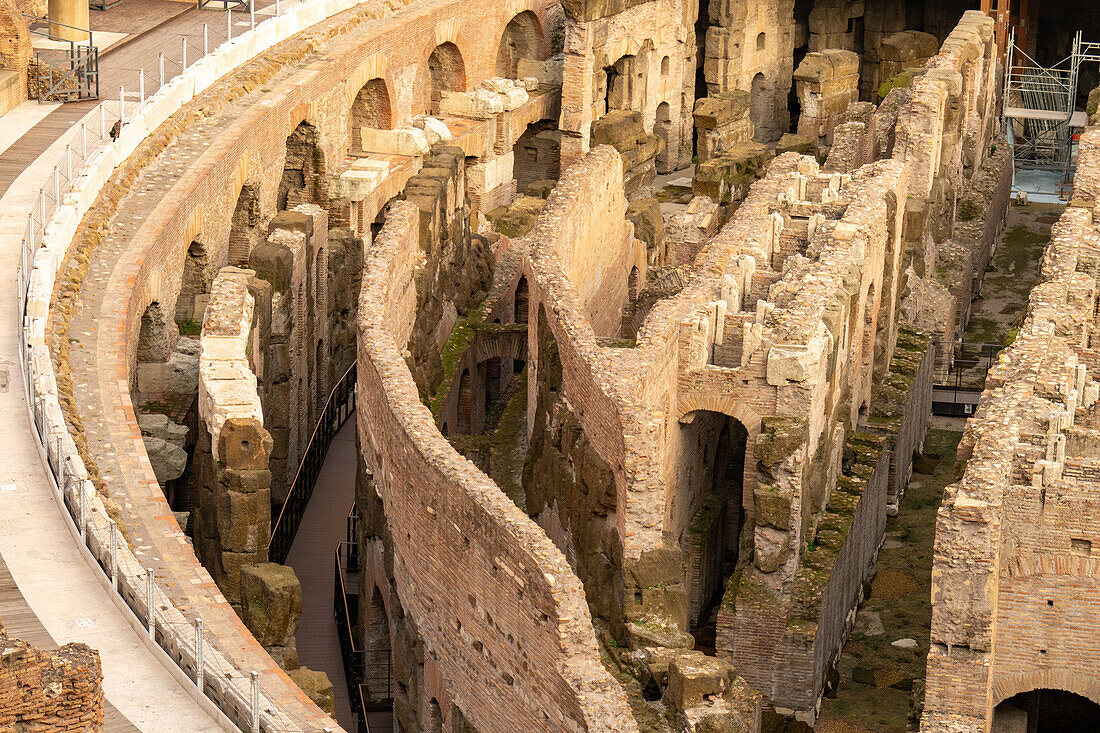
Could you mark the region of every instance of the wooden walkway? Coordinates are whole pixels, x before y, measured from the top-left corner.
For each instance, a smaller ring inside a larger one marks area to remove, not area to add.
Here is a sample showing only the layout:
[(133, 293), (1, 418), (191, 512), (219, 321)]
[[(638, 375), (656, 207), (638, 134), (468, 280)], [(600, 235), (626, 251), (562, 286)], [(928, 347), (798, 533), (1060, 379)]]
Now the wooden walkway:
[[(0, 618), (9, 636), (32, 644), (41, 651), (52, 651), (59, 647), (25, 601), (14, 580), (2, 556), (0, 556)], [(120, 713), (109, 701), (104, 700), (104, 733), (140, 733), (139, 729)]]
[(302, 619), (296, 638), (300, 664), (311, 669), (324, 671), (332, 682), (335, 693), (337, 722), (348, 731), (353, 730), (351, 709), (348, 698), (333, 607), (334, 595), (335, 554), (338, 544), (346, 539), (346, 519), (354, 503), (356, 468), (355, 441), (355, 418), (354, 413), (331, 442), (315, 488), (306, 509), (287, 558), (287, 564), (294, 568), (302, 587)]

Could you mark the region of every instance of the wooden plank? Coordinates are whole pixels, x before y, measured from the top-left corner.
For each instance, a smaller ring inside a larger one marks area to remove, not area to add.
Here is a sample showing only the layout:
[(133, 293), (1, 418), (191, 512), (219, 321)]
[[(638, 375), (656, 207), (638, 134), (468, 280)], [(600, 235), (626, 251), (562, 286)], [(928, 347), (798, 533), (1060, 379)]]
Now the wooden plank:
[(1067, 121), (1067, 114), (1063, 111), (1034, 109), (1015, 107), (1005, 107), (1005, 116), (1014, 119), (1024, 119), (1043, 120), (1059, 122)]

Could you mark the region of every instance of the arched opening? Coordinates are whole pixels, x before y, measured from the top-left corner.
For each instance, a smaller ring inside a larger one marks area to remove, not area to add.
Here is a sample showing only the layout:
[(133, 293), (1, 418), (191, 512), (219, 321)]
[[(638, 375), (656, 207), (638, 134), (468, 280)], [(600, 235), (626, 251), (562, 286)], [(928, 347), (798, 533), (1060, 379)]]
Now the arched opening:
[(391, 106), (388, 89), (384, 80), (376, 78), (368, 81), (359, 91), (353, 103), (349, 117), (349, 148), (352, 152), (359, 153), (363, 152), (361, 131), (363, 127), (387, 130), (392, 128)]
[(154, 301), (146, 307), (141, 319), (137, 349), (137, 362), (162, 362), (167, 361), (174, 346), (172, 336), (168, 328), (168, 322), (163, 309), (159, 302)]
[(228, 244), (228, 264), (234, 266), (246, 266), (249, 261), (251, 251), (254, 246), (259, 220), (259, 210), (258, 199), (254, 186), (246, 184), (242, 187), (237, 199), (231, 221), (231, 227)]
[(502, 360), (498, 357), (494, 357), (487, 360), (485, 364), (485, 377), (486, 381), (484, 403), (484, 411), (486, 415), (490, 415), (504, 391), (502, 383)]
[(770, 127), (774, 110), (770, 109), (766, 78), (763, 73), (757, 73), (753, 79), (751, 85), (751, 103), (750, 118), (753, 123), (755, 131), (755, 140), (766, 143), (770, 137)]
[(363, 629), (365, 646), (367, 651), (365, 687), (371, 698), (376, 701), (388, 700), (392, 698), (391, 651), (390, 631), (384, 602), (380, 591), (376, 585), (371, 596)]
[(682, 464), (677, 469), (677, 494), (673, 522), (681, 528), (680, 543), (686, 562), (685, 586), (687, 596), (690, 630), (696, 638), (696, 648), (713, 654), (718, 607), (728, 581), (736, 567), (744, 515), (743, 506), (744, 480), (748, 432), (740, 421), (723, 413), (700, 410), (690, 414), (693, 418), (680, 430)]
[(635, 99), (636, 86), (640, 89), (641, 84), (636, 84), (636, 56), (628, 55), (622, 57), (612, 65), (605, 68), (605, 112), (621, 109), (627, 110), (640, 108), (640, 100)]
[(757, 35), (756, 41), (756, 47), (757, 51), (764, 51), (766, 46), (766, 33), (762, 32)]
[(442, 92), (449, 91), (463, 91), (466, 87), (466, 77), (463, 59), (461, 53), (456, 45), (450, 42), (445, 42), (434, 49), (429, 58), (428, 63), (430, 82), (430, 114), (438, 114)]
[(307, 122), (301, 122), (286, 140), (286, 154), (283, 172), (278, 191), (277, 210), (282, 211), (304, 203), (322, 203), (324, 166), (323, 155), (319, 143), (319, 134), (316, 128)]
[(529, 185), (540, 180), (557, 180), (560, 175), (560, 163), (561, 133), (554, 120), (542, 120), (529, 125), (513, 146), (514, 159), (513, 166), (513, 174), (517, 185), (516, 192), (524, 193)]
[(657, 106), (654, 128), (654, 133), (662, 140), (664, 144), (656, 159), (656, 168), (659, 173), (667, 173), (673, 170), (676, 162), (672, 152), (672, 130), (671, 111), (669, 103), (663, 102)]
[(514, 300), (514, 323), (527, 323), (528, 319), (528, 301), (529, 297), (528, 288), (528, 284), (525, 276), (521, 276), (516, 289)]
[(1067, 691), (1052, 689), (1038, 689), (1016, 695), (998, 704), (994, 711), (993, 729), (1013, 733), (1064, 733), (1070, 731), (1100, 731), (1100, 705), (1085, 697)]
[(667, 76), (670, 72), (670, 56), (663, 56), (661, 63), (661, 76)]
[(639, 272), (637, 266), (633, 266), (628, 276), (628, 297), (630, 302), (636, 302), (639, 292)]
[(177, 323), (182, 324), (190, 322), (201, 323), (202, 317), (196, 310), (196, 299), (198, 295), (208, 292), (208, 284), (206, 280), (206, 270), (208, 263), (207, 253), (203, 245), (197, 240), (193, 240), (190, 245), (185, 259), (179, 295), (176, 304), (175, 319)]
[(432, 698), (429, 703), (428, 718), (426, 729), (427, 733), (442, 733), (443, 727), (442, 715), (440, 706), (436, 699)]
[(464, 369), (460, 377), (459, 386), (457, 413), (457, 433), (461, 435), (471, 434), (473, 426), (474, 391), (473, 381), (468, 369)]
[(517, 14), (506, 26), (499, 43), (495, 69), (497, 76), (513, 79), (536, 74), (539, 65), (544, 58), (543, 49), (545, 45), (543, 32), (537, 16), (532, 11), (528, 10)]

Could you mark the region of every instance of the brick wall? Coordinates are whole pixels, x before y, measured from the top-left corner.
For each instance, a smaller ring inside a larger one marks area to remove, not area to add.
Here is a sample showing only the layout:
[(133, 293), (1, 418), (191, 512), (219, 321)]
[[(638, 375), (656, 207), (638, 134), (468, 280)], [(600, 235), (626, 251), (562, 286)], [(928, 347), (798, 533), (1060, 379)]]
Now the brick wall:
[(7, 731), (32, 731), (36, 733), (97, 733), (103, 729), (103, 704), (102, 675), (98, 653), (82, 643), (67, 644), (52, 652), (43, 652), (25, 642), (10, 637), (0, 623), (0, 729)]

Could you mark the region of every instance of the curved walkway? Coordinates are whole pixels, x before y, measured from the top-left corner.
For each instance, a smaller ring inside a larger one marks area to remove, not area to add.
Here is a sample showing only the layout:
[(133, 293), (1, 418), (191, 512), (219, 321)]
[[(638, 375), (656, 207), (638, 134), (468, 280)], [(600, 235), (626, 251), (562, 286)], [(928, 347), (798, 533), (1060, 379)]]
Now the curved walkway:
[[(31, 163), (0, 201), (0, 271), (3, 279), (0, 283), (0, 424), (4, 425), (4, 459), (0, 474), (0, 553), (14, 582), (0, 585), (0, 602), (10, 634), (47, 648), (72, 641), (84, 642), (99, 652), (103, 671), (105, 696), (109, 703), (106, 730), (177, 733), (181, 730), (211, 732), (229, 730), (194, 697), (190, 689), (178, 680), (131, 622), (132, 614), (116, 605), (113, 592), (100, 582), (100, 569), (86, 558), (72, 531), (67, 513), (58, 505), (30, 423), (18, 355), (18, 291), (16, 280), (21, 235), (34, 195), (51, 170)], [(43, 158), (51, 158), (63, 148), (54, 144)]]

